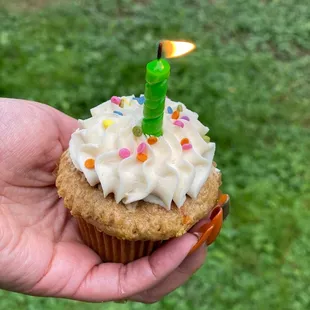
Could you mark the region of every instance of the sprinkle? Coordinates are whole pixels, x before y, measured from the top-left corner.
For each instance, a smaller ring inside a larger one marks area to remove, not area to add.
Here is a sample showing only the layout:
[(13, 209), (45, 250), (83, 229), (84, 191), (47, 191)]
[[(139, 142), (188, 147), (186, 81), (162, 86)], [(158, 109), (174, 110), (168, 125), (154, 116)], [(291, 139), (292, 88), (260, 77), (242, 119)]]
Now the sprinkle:
[(190, 216), (186, 215), (183, 215), (182, 222), (184, 225), (189, 224), (191, 221), (192, 220)]
[(103, 127), (106, 129), (112, 125), (113, 123), (114, 125), (114, 121), (109, 119), (105, 120), (102, 122)]
[(95, 160), (93, 159), (87, 159), (84, 164), (84, 166), (88, 169), (94, 169), (95, 165)]
[(120, 98), (116, 96), (112, 96), (111, 98), (111, 102), (117, 105), (119, 105), (121, 103), (121, 99)]
[(143, 143), (140, 143), (137, 149), (137, 153), (140, 154), (140, 153), (144, 153), (144, 151), (145, 151), (147, 146), (146, 143), (142, 142)]
[(205, 142), (210, 142), (210, 137), (208, 136), (204, 136), (203, 138)]
[(131, 105), (131, 104), (126, 97), (122, 97), (124, 98), (121, 98), (120, 107), (123, 108), (124, 108), (125, 104)]
[(177, 111), (182, 112), (183, 110), (183, 108), (181, 104), (177, 106)]
[(121, 116), (123, 116), (123, 113), (119, 111), (114, 111), (112, 112)]
[(157, 137), (151, 136), (153, 137), (149, 137), (147, 140), (147, 142), (151, 145), (155, 144), (155, 142), (156, 144), (158, 140)]
[(183, 138), (180, 142), (181, 145), (189, 144), (189, 139), (187, 138)]
[(138, 153), (136, 157), (137, 159), (137, 160), (141, 162), (145, 162), (148, 158), (148, 156), (147, 155), (143, 153), (139, 153), (139, 155)]
[(190, 121), (190, 118), (187, 116), (182, 116), (181, 119), (183, 119), (187, 121)]
[(193, 149), (192, 148), (192, 144), (189, 143), (187, 144), (182, 145), (182, 149), (185, 150)]
[(168, 114), (172, 114), (173, 112), (173, 110), (169, 105), (167, 109)]
[(174, 123), (174, 125), (178, 126), (183, 128), (184, 127), (184, 123), (182, 121), (178, 120), (177, 119)]
[(137, 102), (141, 105), (144, 104), (145, 100), (145, 97), (143, 96), (139, 97), (134, 97), (133, 99), (137, 101), (139, 101)]
[(137, 126), (133, 127), (132, 131), (135, 136), (138, 137), (142, 136), (142, 128), (140, 126)]
[(130, 150), (127, 148), (123, 148), (119, 150), (119, 156), (123, 159), (128, 158), (131, 154)]
[(180, 114), (178, 110), (177, 110), (175, 111), (174, 111), (171, 117), (173, 119), (178, 119)]

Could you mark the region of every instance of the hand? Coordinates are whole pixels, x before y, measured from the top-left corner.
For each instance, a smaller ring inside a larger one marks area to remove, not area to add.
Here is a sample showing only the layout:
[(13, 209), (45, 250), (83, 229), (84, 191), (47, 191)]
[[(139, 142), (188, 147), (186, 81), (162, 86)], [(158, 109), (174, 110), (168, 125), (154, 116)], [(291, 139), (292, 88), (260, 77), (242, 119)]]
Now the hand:
[(62, 153), (67, 148), (71, 133), (77, 128), (77, 121), (52, 108), (42, 104), (22, 100), (0, 99), (0, 234), (0, 288), (40, 296), (50, 296), (97, 302), (104, 301), (128, 299), (148, 303), (155, 302), (184, 283), (205, 262), (206, 248), (202, 247), (188, 257), (187, 255), (191, 248), (197, 241), (196, 235), (190, 233), (170, 241), (152, 254), (127, 265), (108, 263), (102, 263), (98, 255), (81, 242), (75, 221), (64, 207), (62, 200), (58, 198), (53, 172)]

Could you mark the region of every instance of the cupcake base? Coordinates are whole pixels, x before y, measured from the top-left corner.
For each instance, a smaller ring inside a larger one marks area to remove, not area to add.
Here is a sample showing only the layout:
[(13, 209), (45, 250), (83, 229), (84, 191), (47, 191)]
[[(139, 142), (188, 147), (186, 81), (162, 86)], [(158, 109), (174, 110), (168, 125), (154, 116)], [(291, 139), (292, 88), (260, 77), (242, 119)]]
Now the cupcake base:
[[(82, 239), (86, 245), (92, 249), (99, 255), (103, 262), (109, 262), (126, 264), (142, 257), (149, 255), (157, 249), (165, 241), (153, 241), (149, 240), (143, 241), (136, 241), (122, 240), (99, 231), (95, 226), (87, 222), (80, 217), (74, 217), (77, 221)], [(216, 228), (211, 239), (209, 240), (208, 245), (209, 245), (215, 240), (221, 229), (222, 222), (227, 216), (229, 212), (230, 202), (230, 197), (226, 194), (220, 194), (217, 202), (211, 214), (212, 222), (208, 225), (212, 224)], [(216, 220), (217, 216), (212, 217), (213, 212), (219, 208), (221, 208), (221, 221)], [(199, 246), (199, 242), (194, 247), (192, 251)]]
[(136, 208), (131, 208), (121, 203), (117, 203), (113, 194), (104, 197), (102, 190), (99, 186), (90, 186), (83, 174), (74, 167), (68, 151), (62, 155), (57, 172), (56, 184), (59, 196), (64, 199), (64, 205), (74, 217), (83, 219), (95, 226), (98, 230), (121, 240), (130, 240), (134, 241), (147, 240), (167, 240), (172, 238), (181, 236), (200, 220), (210, 213), (217, 202), (221, 180), (221, 173), (213, 167), (209, 176), (206, 182), (201, 189), (197, 199), (187, 197), (182, 208), (177, 208), (173, 203), (169, 211), (159, 205), (146, 202), (142, 200), (138, 202)]
[(101, 258), (103, 262), (109, 262), (120, 263), (125, 264), (145, 256), (150, 255), (154, 251), (161, 245), (162, 241), (135, 241), (121, 240), (113, 236), (110, 236), (97, 230), (93, 225), (88, 223), (81, 218), (76, 218), (79, 226), (81, 236), (85, 244), (94, 250)]

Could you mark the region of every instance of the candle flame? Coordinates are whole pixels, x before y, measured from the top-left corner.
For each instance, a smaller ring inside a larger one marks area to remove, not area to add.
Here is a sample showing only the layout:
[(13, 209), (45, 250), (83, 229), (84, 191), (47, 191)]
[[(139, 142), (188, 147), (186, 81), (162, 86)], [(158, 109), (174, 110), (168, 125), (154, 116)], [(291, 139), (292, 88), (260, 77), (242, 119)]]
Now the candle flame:
[(181, 56), (187, 54), (193, 50), (194, 50), (196, 46), (192, 43), (179, 41), (174, 41), (164, 40), (166, 41), (162, 41), (163, 48), (165, 55), (166, 58), (173, 58)]

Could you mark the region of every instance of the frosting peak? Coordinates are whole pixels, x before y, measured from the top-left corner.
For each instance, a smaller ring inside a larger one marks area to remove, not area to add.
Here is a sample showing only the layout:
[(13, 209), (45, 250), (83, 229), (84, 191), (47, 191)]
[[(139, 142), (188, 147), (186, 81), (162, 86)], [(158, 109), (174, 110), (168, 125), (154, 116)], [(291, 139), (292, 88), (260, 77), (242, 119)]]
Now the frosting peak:
[[(151, 137), (143, 135), (140, 128), (143, 117), (143, 105), (144, 97), (127, 96), (120, 98), (114, 97), (91, 110), (91, 118), (84, 120), (79, 120), (79, 129), (73, 133), (69, 146), (70, 155), (74, 166), (84, 174), (89, 184), (94, 186), (100, 183), (105, 197), (111, 193), (115, 195), (116, 203), (122, 202), (128, 204), (142, 200), (160, 205), (170, 210), (172, 201), (180, 208), (184, 203), (187, 195), (195, 199), (210, 173), (215, 149), (215, 143), (206, 142), (203, 137), (209, 130), (198, 119), (198, 115), (186, 108), (184, 104), (166, 99), (163, 126), (163, 135), (159, 137)], [(90, 160), (94, 164), (89, 166)]]

